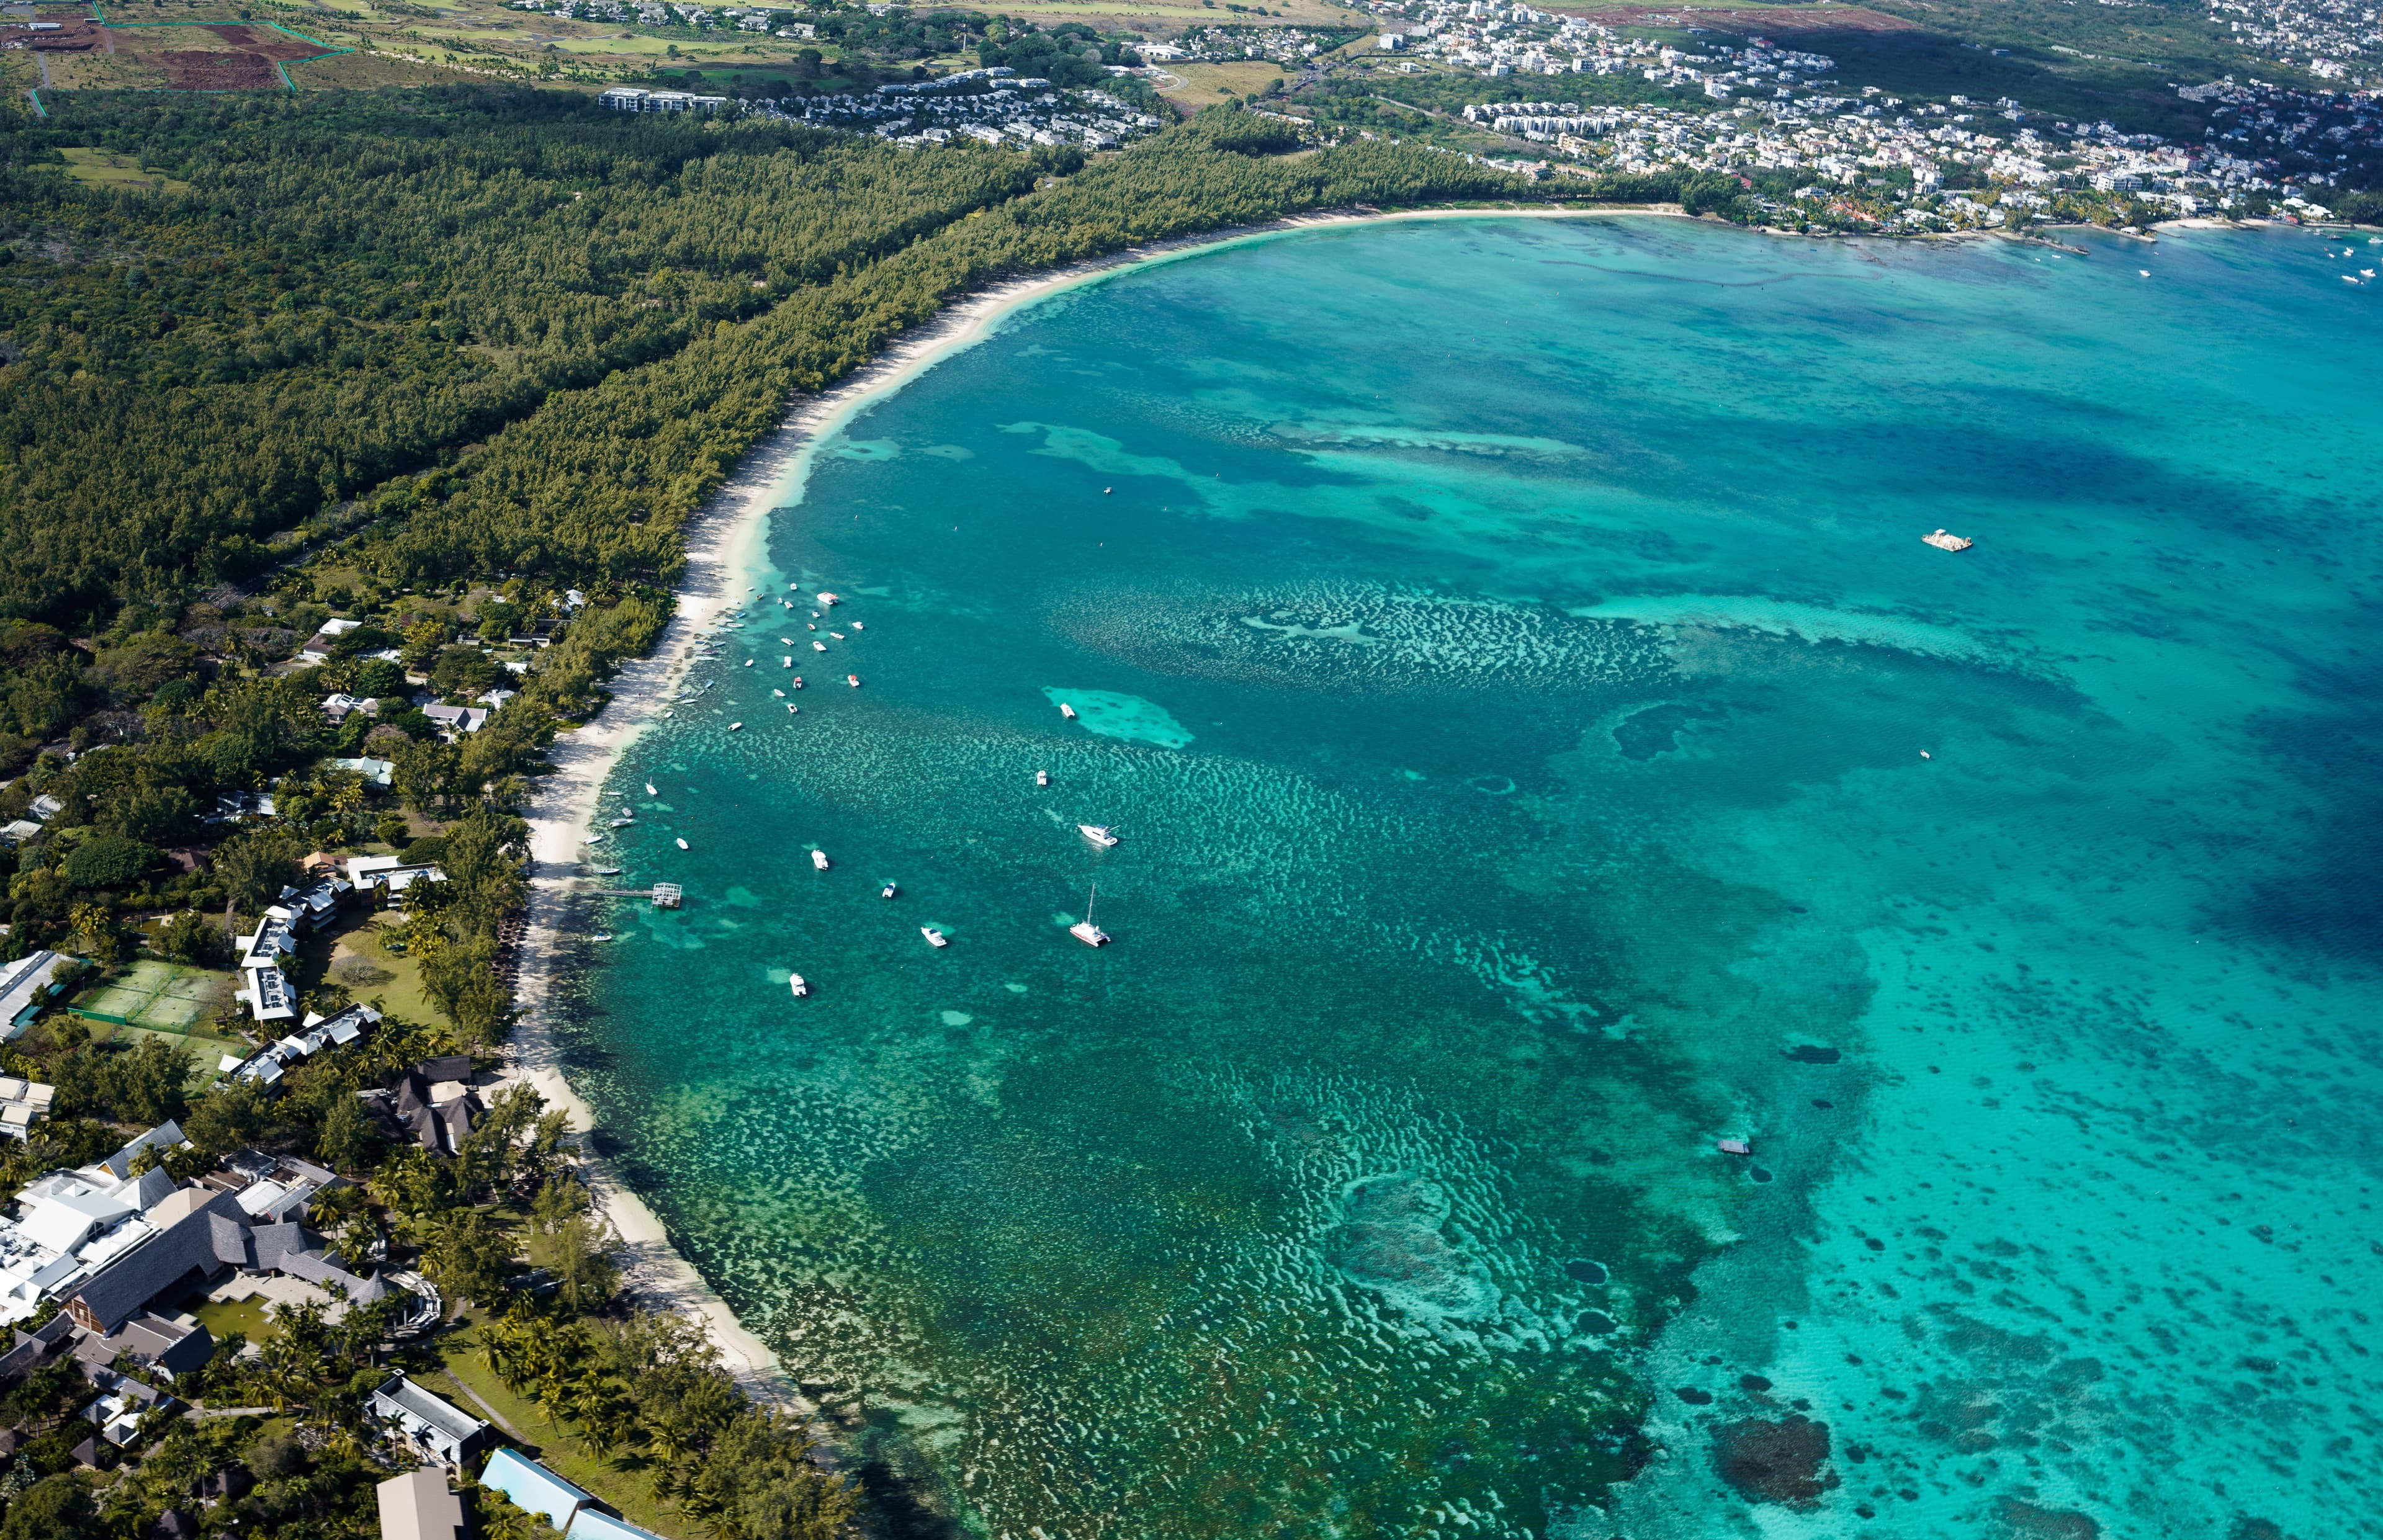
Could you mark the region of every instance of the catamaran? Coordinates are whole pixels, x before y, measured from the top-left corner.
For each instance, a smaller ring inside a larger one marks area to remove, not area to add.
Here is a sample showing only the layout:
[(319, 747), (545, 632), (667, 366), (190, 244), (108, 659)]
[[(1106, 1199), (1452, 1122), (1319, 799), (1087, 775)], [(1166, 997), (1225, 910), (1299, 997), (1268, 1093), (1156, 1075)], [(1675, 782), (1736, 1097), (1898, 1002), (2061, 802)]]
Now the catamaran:
[(1088, 897), (1087, 911), (1084, 919), (1069, 928), (1070, 934), (1087, 944), (1096, 948), (1109, 943), (1111, 938), (1093, 922), (1093, 908), (1097, 891), (1095, 884)]

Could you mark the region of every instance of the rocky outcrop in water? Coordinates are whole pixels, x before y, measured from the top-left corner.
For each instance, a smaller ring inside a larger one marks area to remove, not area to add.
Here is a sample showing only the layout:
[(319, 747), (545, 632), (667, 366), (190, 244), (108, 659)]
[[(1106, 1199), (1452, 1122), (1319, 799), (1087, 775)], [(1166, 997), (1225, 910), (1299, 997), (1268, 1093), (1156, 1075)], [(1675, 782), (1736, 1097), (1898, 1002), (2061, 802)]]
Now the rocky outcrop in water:
[(1752, 1417), (1722, 1425), (1714, 1434), (1713, 1458), (1717, 1472), (1731, 1487), (1750, 1500), (1809, 1509), (1840, 1482), (1836, 1472), (1826, 1468), (1832, 1440), (1827, 1425), (1796, 1414), (1775, 1422)]

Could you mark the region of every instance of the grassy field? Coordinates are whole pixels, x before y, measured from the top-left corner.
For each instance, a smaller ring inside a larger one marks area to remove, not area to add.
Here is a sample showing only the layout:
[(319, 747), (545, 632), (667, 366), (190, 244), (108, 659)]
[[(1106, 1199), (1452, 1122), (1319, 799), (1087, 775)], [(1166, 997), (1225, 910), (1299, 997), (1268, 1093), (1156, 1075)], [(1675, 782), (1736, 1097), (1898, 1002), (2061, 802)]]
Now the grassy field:
[(169, 179), (165, 173), (143, 168), (136, 158), (93, 148), (68, 148), (61, 151), (68, 163), (68, 176), (78, 181), (92, 185), (117, 188), (187, 191), (190, 184)]
[(1287, 79), (1284, 68), (1271, 61), (1255, 60), (1223, 64), (1178, 64), (1166, 67), (1170, 74), (1185, 83), (1161, 90), (1159, 93), (1170, 102), (1192, 111), (1219, 102), (1229, 96), (1250, 95), (1265, 90), (1271, 82)]
[(234, 1301), (205, 1300), (190, 1307), (189, 1313), (219, 1342), (230, 1334), (239, 1333), (253, 1344), (270, 1333), (266, 1313), (270, 1308), (264, 1300), (253, 1300)]
[[(577, 1439), (575, 1425), (567, 1418), (550, 1424), (541, 1408), (512, 1392), (480, 1361), (476, 1331), (470, 1327), (442, 1336), (436, 1346), (446, 1372), (495, 1410), (525, 1446), (525, 1452), (559, 1475), (614, 1506), (629, 1522), (671, 1540), (698, 1540), (698, 1529), (652, 1497), (646, 1455), (622, 1452), (610, 1459), (598, 1459)], [(420, 1379), (433, 1393), (448, 1394), (452, 1390), (433, 1375)], [(484, 1415), (467, 1396), (451, 1395), (451, 1398), (476, 1415)]]

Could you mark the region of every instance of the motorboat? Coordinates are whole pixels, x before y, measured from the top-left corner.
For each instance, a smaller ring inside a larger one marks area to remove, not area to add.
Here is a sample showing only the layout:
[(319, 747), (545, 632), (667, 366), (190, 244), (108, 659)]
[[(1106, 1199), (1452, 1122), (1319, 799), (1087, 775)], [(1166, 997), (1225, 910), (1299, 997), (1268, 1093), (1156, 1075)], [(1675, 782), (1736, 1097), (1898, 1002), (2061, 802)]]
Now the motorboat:
[(816, 641), (811, 644), (815, 651), (824, 653), (827, 649), (823, 643)]
[(740, 721), (730, 723), (727, 730), (731, 733), (740, 731), (744, 723)]
[(1050, 783), (1050, 778), (1047, 770), (1039, 769), (1035, 773), (1035, 782), (1038, 787), (1047, 787)]
[(856, 674), (847, 674), (847, 683), (850, 687), (856, 688), (859, 687), (861, 683)]
[(645, 784), (645, 792), (650, 796), (658, 796), (659, 793), (657, 787), (649, 782)]
[(790, 714), (798, 714), (799, 708), (796, 704), (788, 701), (786, 708)]
[(634, 818), (624, 817), (609, 820), (608, 828), (617, 829), (632, 825), (635, 821)]
[(748, 659), (745, 660), (742, 666), (749, 668), (753, 666), (753, 660)]
[(821, 871), (830, 869), (830, 860), (822, 850), (813, 849), (810, 853), (810, 859), (815, 869)]
[(857, 633), (865, 630), (865, 626), (863, 622), (850, 622), (852, 630)]
[(920, 927), (920, 932), (932, 947), (942, 948), (948, 946), (948, 938), (937, 928), (931, 926)]
[(594, 875), (600, 877), (610, 877), (619, 875), (623, 869), (616, 867), (601, 867), (595, 869)]
[(597, 932), (590, 937), (591, 941), (597, 942), (607, 942), (613, 939), (612, 934), (608, 932)]
[(1096, 894), (1096, 884), (1088, 896), (1087, 911), (1083, 920), (1069, 927), (1069, 933), (1087, 944), (1096, 948), (1110, 943), (1111, 938), (1093, 922), (1093, 908)]
[(791, 655), (782, 656), (782, 669), (790, 669), (795, 659)]
[(680, 849), (684, 851), (691, 849), (688, 843), (684, 837), (680, 837), (675, 840), (675, 843)]
[(1973, 539), (1952, 535), (1943, 528), (1938, 528), (1932, 533), (1921, 536), (1922, 542), (1934, 548), (1950, 552), (1957, 552), (1969, 549), (1974, 544)]
[(784, 698), (785, 694), (784, 690), (773, 688), (773, 696), (780, 698)]
[(883, 885), (881, 892), (881, 897), (889, 900), (894, 899), (897, 893), (897, 886), (895, 882), (890, 881)]
[(1095, 844), (1105, 848), (1116, 846), (1119, 842), (1111, 826), (1099, 826), (1088, 824), (1080, 824), (1079, 829), (1083, 837)]
[(804, 688), (804, 679), (800, 676), (796, 676), (791, 682), (792, 687), (798, 690)]
[(815, 596), (820, 604), (824, 608), (832, 609), (841, 602), (838, 596), (831, 592), (820, 592)]
[(790, 988), (793, 998), (806, 998), (809, 992), (809, 986), (800, 974), (796, 973), (790, 976)]
[(1064, 720), (1072, 721), (1077, 720), (1077, 713), (1070, 704), (1063, 702), (1059, 704), (1059, 708)]
[(831, 630), (828, 634), (832, 639), (841, 640), (846, 639), (842, 633)]
[(814, 623), (807, 623), (807, 631), (816, 633), (819, 627)]

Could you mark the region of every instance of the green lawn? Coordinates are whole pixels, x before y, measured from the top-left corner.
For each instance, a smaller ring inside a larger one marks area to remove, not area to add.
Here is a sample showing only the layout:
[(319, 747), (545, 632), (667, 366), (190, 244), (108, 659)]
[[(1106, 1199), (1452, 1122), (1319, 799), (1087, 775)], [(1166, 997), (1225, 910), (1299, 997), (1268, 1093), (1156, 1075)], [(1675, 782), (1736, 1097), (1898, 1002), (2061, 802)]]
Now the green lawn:
[[(479, 1359), (476, 1333), (469, 1328), (442, 1337), (437, 1344), (447, 1372), (482, 1398), (529, 1441), (523, 1451), (559, 1475), (611, 1504), (629, 1522), (672, 1540), (699, 1540), (699, 1531), (678, 1513), (653, 1499), (642, 1452), (620, 1450), (610, 1460), (597, 1460), (575, 1436), (575, 1425), (566, 1417), (558, 1426), (549, 1424), (537, 1404), (512, 1394)], [(419, 1380), (438, 1394), (451, 1391), (435, 1374)], [(452, 1398), (466, 1411), (482, 1415), (467, 1396)]]

